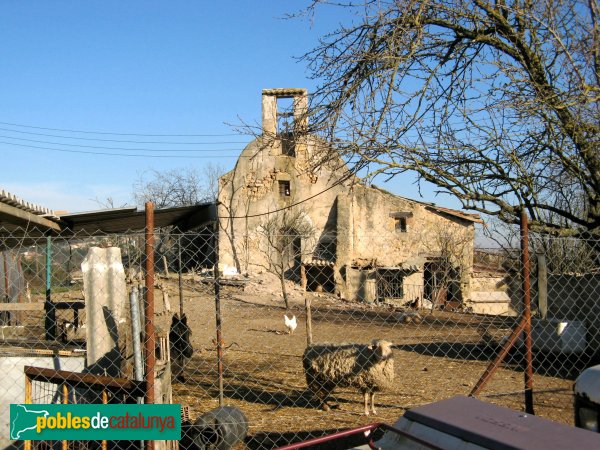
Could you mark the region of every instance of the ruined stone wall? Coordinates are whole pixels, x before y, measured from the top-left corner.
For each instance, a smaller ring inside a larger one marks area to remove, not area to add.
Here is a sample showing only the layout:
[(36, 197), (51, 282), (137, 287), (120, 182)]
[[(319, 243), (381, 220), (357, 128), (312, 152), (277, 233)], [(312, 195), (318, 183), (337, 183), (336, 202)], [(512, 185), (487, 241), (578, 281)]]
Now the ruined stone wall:
[[(396, 196), (377, 189), (360, 186), (354, 186), (348, 194), (340, 196), (338, 200), (338, 246), (341, 259), (350, 261), (356, 258), (375, 259), (378, 266), (396, 266), (428, 256), (435, 256), (440, 250), (435, 237), (440, 233), (450, 231), (465, 240), (462, 264), (472, 265), (474, 227), (472, 223), (453, 219), (427, 209), (426, 205)], [(411, 213), (412, 217), (407, 218), (407, 228), (405, 232), (395, 229), (395, 219), (390, 215), (397, 212)]]
[(471, 296), (466, 302), (466, 306), (472, 309), (473, 312), (478, 314), (501, 315), (515, 316), (517, 313), (513, 307), (511, 299), (511, 292), (515, 291), (511, 285), (508, 273), (504, 273), (493, 271), (479, 270), (471, 273)]
[[(420, 271), (408, 274), (404, 277), (404, 290), (407, 297), (418, 299), (422, 296), (423, 286), (423, 264), (427, 258), (440, 256), (440, 233), (461, 243), (453, 250), (456, 254), (456, 265), (461, 267), (461, 288), (464, 299), (470, 296), (470, 274), (473, 258), (474, 226), (471, 222), (463, 220), (428, 209), (427, 205), (399, 197), (378, 189), (355, 185), (352, 190), (338, 197), (338, 265), (358, 268), (361, 264), (379, 267), (397, 267), (418, 266)], [(352, 298), (363, 298), (368, 301), (372, 295), (361, 284), (366, 275), (348, 271), (344, 296)], [(396, 218), (399, 214), (406, 218), (406, 231), (399, 230), (396, 226)]]
[[(296, 157), (285, 156), (281, 154), (281, 142), (275, 139), (263, 136), (256, 139), (244, 149), (234, 169), (220, 178), (219, 195), (219, 217), (220, 223), (219, 246), (219, 264), (224, 273), (231, 274), (238, 272), (253, 274), (263, 272), (267, 263), (266, 254), (268, 248), (259, 232), (260, 228), (270, 217), (269, 212), (273, 213), (294, 204), (305, 212), (307, 221), (315, 228), (317, 241), (328, 229), (335, 230), (336, 216), (336, 196), (347, 188), (342, 185), (336, 185), (341, 175), (326, 168), (311, 171), (311, 159), (320, 150), (318, 141), (313, 138), (303, 138), (296, 144)], [(290, 197), (281, 197), (279, 191), (279, 181), (286, 181), (290, 183)]]

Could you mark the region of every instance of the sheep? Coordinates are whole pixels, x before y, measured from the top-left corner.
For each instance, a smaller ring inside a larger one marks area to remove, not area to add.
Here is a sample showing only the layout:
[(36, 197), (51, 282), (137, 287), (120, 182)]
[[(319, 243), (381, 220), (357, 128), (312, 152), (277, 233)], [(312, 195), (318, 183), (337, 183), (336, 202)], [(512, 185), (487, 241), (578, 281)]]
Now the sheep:
[(364, 397), (364, 409), (365, 415), (369, 416), (369, 399), (370, 401), (370, 411), (375, 415), (374, 398), (375, 392), (386, 389), (392, 384), (394, 377), (392, 342), (377, 339), (372, 341), (372, 345), (360, 344), (346, 344), (342, 345), (324, 344), (316, 344), (308, 346), (305, 350), (303, 356), (303, 365), (309, 390), (319, 400), (321, 408), (328, 412), (331, 408), (327, 403), (327, 398), (336, 387), (356, 387), (361, 391)]

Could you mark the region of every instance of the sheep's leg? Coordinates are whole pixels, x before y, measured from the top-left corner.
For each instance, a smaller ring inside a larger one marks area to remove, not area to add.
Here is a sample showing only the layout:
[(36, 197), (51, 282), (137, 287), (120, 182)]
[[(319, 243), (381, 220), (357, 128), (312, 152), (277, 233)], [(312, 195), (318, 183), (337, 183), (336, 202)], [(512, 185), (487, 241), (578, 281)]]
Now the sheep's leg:
[(327, 393), (325, 393), (325, 395), (319, 398), (320, 404), (321, 409), (325, 411), (330, 411), (331, 409), (327, 401), (328, 397)]
[(332, 390), (327, 388), (323, 390), (322, 395), (323, 393), (322, 400), (322, 407), (324, 411), (329, 411), (331, 410), (331, 406), (329, 405), (328, 400), (331, 394)]
[(370, 392), (367, 391), (363, 392), (364, 400), (364, 412), (367, 417), (369, 414), (369, 410), (368, 406), (369, 402), (369, 393)]
[(375, 393), (371, 391), (370, 396), (371, 411), (373, 415), (376, 415), (377, 413), (375, 409), (374, 401), (374, 397)]
[(327, 402), (327, 400), (329, 393), (323, 386), (311, 386), (310, 389), (312, 393), (312, 397), (318, 401), (318, 407), (325, 411), (330, 411), (331, 409)]

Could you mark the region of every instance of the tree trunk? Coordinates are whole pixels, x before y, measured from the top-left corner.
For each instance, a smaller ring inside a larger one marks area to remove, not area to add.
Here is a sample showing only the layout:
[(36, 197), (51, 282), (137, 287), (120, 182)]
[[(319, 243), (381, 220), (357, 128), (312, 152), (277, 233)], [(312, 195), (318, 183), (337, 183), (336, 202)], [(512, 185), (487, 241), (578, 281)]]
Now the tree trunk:
[(288, 296), (285, 283), (285, 278), (283, 272), (282, 272), (280, 276), (280, 280), (282, 293), (284, 302), (286, 307), (286, 310), (289, 310), (289, 303)]

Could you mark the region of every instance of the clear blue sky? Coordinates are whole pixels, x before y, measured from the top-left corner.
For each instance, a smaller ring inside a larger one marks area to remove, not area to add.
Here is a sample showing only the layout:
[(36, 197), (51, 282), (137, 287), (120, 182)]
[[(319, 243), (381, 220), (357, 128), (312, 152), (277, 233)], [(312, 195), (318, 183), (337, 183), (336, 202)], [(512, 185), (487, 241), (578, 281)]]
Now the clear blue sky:
[[(113, 198), (117, 204), (132, 203), (132, 186), (141, 173), (149, 169), (164, 170), (218, 164), (228, 170), (249, 138), (244, 136), (159, 137), (90, 134), (54, 131), (49, 129), (92, 131), (129, 134), (222, 135), (235, 133), (228, 124), (259, 121), (261, 112), (261, 89), (276, 87), (314, 87), (304, 64), (293, 59), (310, 50), (320, 36), (348, 19), (339, 8), (322, 9), (313, 20), (282, 20), (284, 14), (299, 11), (307, 2), (272, 0), (248, 1), (104, 1), (100, 2), (7, 0), (0, 5), (0, 147), (2, 166), (0, 186), (26, 200), (56, 210), (80, 211), (100, 209), (95, 199)], [(402, 177), (381, 186), (397, 194), (459, 208), (459, 204), (448, 196), (434, 197), (432, 189), (426, 189), (420, 197), (411, 177)], [(130, 143), (125, 140), (141, 141), (199, 142), (193, 145)], [(198, 152), (151, 152), (147, 150), (203, 149)], [(134, 157), (98, 154), (138, 154)], [(200, 158), (177, 157), (173, 155), (194, 155)], [(86, 140), (91, 138), (109, 139), (113, 141)], [(153, 158), (146, 155), (169, 156)]]

